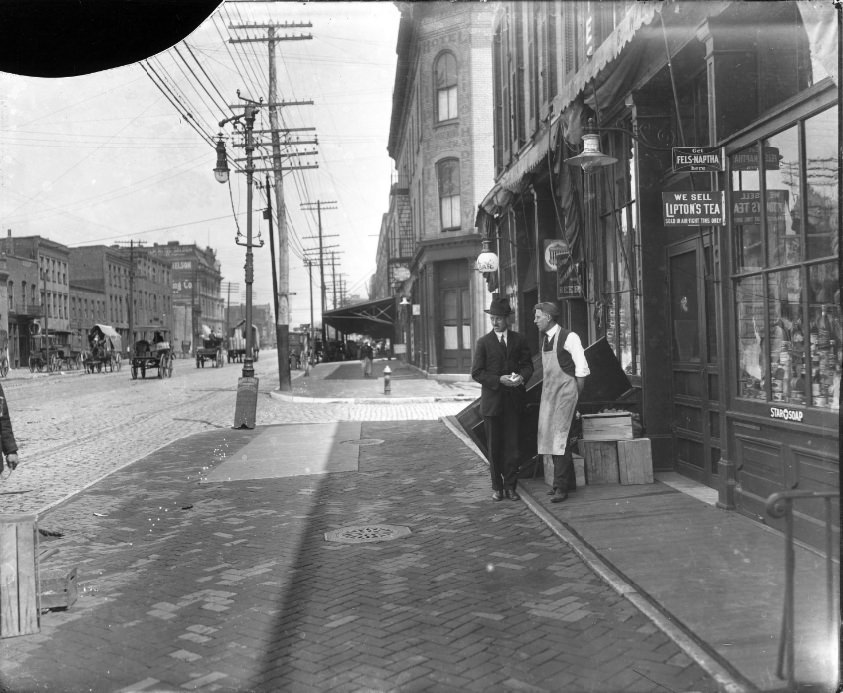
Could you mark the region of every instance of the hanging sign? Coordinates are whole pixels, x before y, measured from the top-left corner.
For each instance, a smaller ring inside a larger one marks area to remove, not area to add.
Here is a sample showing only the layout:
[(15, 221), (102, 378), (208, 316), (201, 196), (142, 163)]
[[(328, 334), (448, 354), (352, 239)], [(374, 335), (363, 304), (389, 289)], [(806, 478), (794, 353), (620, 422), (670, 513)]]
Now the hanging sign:
[(674, 172), (718, 172), (723, 170), (723, 163), (722, 150), (718, 147), (672, 147), (672, 163)]
[(557, 261), (557, 299), (575, 299), (584, 297), (584, 263), (574, 261), (570, 253), (566, 253), (558, 256)]
[(724, 203), (723, 191), (709, 191), (707, 192), (678, 192), (662, 193), (663, 205), (663, 217), (665, 226), (682, 226), (721, 225), (725, 224)]
[(569, 247), (567, 241), (560, 239), (550, 239), (544, 241), (544, 265), (546, 271), (557, 271), (558, 263), (561, 255), (569, 254)]

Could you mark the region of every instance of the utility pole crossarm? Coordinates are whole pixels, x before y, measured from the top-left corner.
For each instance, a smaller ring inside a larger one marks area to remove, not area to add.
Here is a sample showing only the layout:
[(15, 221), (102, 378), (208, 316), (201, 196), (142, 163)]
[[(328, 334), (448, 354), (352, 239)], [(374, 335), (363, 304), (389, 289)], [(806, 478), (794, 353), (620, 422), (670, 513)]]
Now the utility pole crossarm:
[[(287, 101), (264, 103), (260, 104), (261, 107), (266, 107), (273, 108), (298, 105), (314, 105), (313, 100), (308, 100), (304, 101)], [(233, 110), (243, 107), (242, 104), (238, 105), (226, 104), (227, 107)]]
[(312, 22), (286, 22), (284, 23), (276, 23), (272, 24), (258, 23), (248, 23), (236, 25), (230, 24), (228, 28), (231, 29), (245, 29), (249, 28), (258, 29), (279, 29), (302, 28), (312, 28)]
[[(313, 39), (312, 35), (303, 35), (291, 36), (273, 37), (271, 41), (304, 40)], [(244, 39), (229, 39), (228, 43), (234, 43), (266, 42), (267, 38), (248, 38)]]

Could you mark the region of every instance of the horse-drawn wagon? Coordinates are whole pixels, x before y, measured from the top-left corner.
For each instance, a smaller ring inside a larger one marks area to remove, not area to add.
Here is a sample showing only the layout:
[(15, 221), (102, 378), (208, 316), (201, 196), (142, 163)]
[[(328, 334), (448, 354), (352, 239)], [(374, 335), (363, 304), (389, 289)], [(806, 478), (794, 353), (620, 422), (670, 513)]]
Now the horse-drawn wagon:
[(90, 349), (83, 361), (86, 372), (90, 374), (104, 371), (120, 371), (122, 364), (122, 337), (110, 325), (96, 324), (88, 331), (88, 341)]
[(223, 367), (225, 362), (223, 354), (223, 337), (219, 334), (215, 334), (208, 326), (202, 325), (203, 329), (202, 334), (197, 337), (202, 344), (196, 348), (196, 368), (204, 368), (206, 360), (211, 361), (214, 368)]
[[(246, 337), (245, 320), (241, 320), (237, 325), (229, 329), (229, 334), (227, 340), (228, 362), (236, 361), (242, 362), (246, 355)], [(259, 333), (257, 328), (253, 323), (252, 330), (253, 361), (258, 361), (260, 346)]]
[(157, 370), (157, 378), (168, 378), (172, 376), (175, 355), (169, 342), (163, 334), (166, 330), (157, 330), (153, 334), (151, 342), (146, 335), (135, 343), (131, 363), (131, 371), (132, 379), (137, 379), (139, 373), (145, 380), (147, 371)]

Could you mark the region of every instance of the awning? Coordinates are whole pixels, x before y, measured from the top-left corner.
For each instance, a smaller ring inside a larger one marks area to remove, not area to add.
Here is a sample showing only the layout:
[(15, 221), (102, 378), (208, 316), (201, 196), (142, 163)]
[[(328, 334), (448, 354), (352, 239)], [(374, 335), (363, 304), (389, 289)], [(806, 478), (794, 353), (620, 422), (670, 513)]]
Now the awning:
[(395, 300), (393, 296), (364, 303), (347, 306), (323, 313), (323, 323), (345, 334), (357, 334), (369, 336), (373, 338), (394, 338), (395, 309)]

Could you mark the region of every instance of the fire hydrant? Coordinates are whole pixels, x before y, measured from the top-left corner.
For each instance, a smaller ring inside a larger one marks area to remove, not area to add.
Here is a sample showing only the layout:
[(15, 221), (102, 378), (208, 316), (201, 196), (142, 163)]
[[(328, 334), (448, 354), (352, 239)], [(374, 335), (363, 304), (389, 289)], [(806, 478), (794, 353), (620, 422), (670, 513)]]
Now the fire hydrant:
[(384, 379), (384, 394), (391, 394), (391, 368), (387, 365), (384, 369), (383, 373)]

